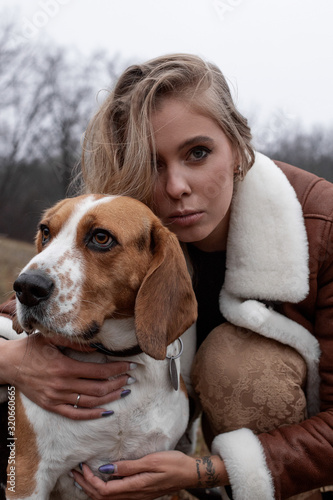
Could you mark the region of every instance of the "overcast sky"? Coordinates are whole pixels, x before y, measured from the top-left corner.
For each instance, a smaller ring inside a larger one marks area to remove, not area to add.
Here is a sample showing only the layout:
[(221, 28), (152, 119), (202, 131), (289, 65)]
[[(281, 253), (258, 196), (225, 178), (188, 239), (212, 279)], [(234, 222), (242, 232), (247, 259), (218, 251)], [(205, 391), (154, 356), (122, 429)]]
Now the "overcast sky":
[(138, 61), (173, 52), (184, 52), (195, 53), (217, 64), (222, 70), (232, 86), (235, 99), (242, 112), (249, 115), (256, 114), (259, 119), (269, 116), (280, 117), (282, 121), (295, 123), (333, 125), (332, 99), (333, 79), (333, 0), (328, 0), (1, 0), (2, 5), (8, 4), (15, 7), (15, 15), (22, 40), (54, 39), (58, 44), (75, 47), (87, 55), (96, 49), (106, 49), (111, 56), (118, 52), (124, 60)]

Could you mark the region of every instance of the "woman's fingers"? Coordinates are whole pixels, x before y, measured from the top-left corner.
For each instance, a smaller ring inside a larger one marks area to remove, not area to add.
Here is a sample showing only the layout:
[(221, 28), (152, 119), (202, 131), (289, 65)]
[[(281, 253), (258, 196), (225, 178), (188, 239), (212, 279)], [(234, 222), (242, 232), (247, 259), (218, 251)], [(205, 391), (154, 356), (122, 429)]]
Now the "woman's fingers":
[[(131, 390), (123, 387), (135, 383), (135, 378), (127, 374), (125, 374), (109, 380), (97, 381), (96, 380), (78, 379), (68, 377), (60, 379), (55, 377), (50, 381), (50, 385), (44, 388), (44, 394), (42, 397), (42, 404), (43, 408), (68, 416), (75, 418), (80, 418), (82, 414), (75, 413), (67, 408), (64, 410), (64, 405), (77, 405), (79, 410), (85, 408), (91, 409), (96, 407), (103, 408), (104, 405), (129, 395)], [(97, 414), (94, 411), (93, 415)], [(78, 401), (78, 394), (80, 397)]]
[(152, 500), (163, 495), (197, 484), (195, 459), (176, 451), (169, 451), (154, 453), (140, 459), (123, 461), (112, 464), (108, 464), (99, 468), (100, 473), (103, 469), (107, 474), (111, 474), (111, 480), (104, 482), (94, 475), (87, 465), (83, 465), (83, 475), (77, 472), (73, 471), (75, 480), (85, 491), (89, 496), (95, 500), (107, 499), (118, 500)]
[(108, 380), (136, 369), (136, 364), (125, 361), (119, 361), (107, 363), (98, 363), (84, 362), (75, 360), (62, 355), (65, 359), (62, 366), (54, 368), (58, 371), (54, 375), (63, 376), (63, 369), (74, 378), (79, 378), (101, 380)]
[(107, 484), (96, 476), (94, 476), (90, 469), (86, 466), (83, 466), (84, 476), (76, 471), (72, 471), (76, 485), (79, 485), (92, 500), (99, 500), (108, 498), (108, 494), (106, 490)]
[[(39, 405), (46, 409), (63, 415), (70, 418), (81, 419), (99, 418), (105, 410), (103, 406), (130, 395), (131, 390), (123, 387), (135, 382), (134, 378), (126, 374), (107, 381), (100, 381), (81, 379), (66, 379), (58, 381), (54, 379), (50, 382), (50, 386), (44, 387), (44, 392), (40, 397)], [(97, 411), (85, 411), (94, 409)]]
[(96, 406), (96, 402), (105, 403), (117, 399), (119, 395), (119, 391), (126, 385), (131, 385), (135, 379), (126, 374), (110, 381), (102, 381), (98, 382), (93, 380), (77, 379), (68, 377), (66, 380), (51, 381), (46, 393), (50, 400), (61, 403), (76, 404), (76, 398), (79, 393), (82, 396), (79, 402), (78, 406), (89, 407)]
[[(42, 399), (42, 407), (46, 409), (53, 408), (53, 411), (57, 411), (56, 408), (58, 406), (69, 405), (74, 407), (77, 406), (77, 409), (82, 409), (86, 408), (91, 409), (96, 407), (100, 407), (107, 404), (111, 403), (121, 398), (128, 396), (131, 392), (131, 390), (126, 388), (126, 389), (122, 387), (109, 393), (103, 397), (99, 397), (87, 396), (83, 392), (71, 393), (63, 393), (55, 394), (51, 396), (47, 393)], [(79, 394), (80, 398), (78, 399)]]
[(130, 478), (116, 480), (105, 482), (98, 477), (94, 475), (88, 466), (83, 465), (83, 475), (76, 471), (72, 471), (75, 481), (86, 493), (92, 500), (128, 500), (137, 498), (142, 500), (146, 498), (156, 498), (160, 496), (157, 492), (152, 496), (140, 491), (140, 486), (137, 480), (138, 475)]
[(102, 408), (95, 408), (91, 409), (85, 408), (79, 408), (75, 409), (72, 405), (59, 405), (54, 408), (54, 412), (62, 415), (73, 420), (91, 420), (95, 419), (111, 417), (115, 413), (111, 410), (107, 410)]
[[(100, 418), (104, 405), (128, 395), (129, 391), (123, 387), (136, 381), (131, 372), (137, 365), (125, 361), (106, 363), (87, 363), (71, 359), (66, 356), (56, 347), (50, 344), (43, 338), (39, 336), (7, 342), (6, 346), (11, 347), (9, 357), (12, 361), (10, 382), (20, 390), (30, 399), (43, 408), (74, 419), (83, 419)], [(77, 399), (80, 393), (79, 402)], [(77, 404), (78, 408), (73, 407)]]

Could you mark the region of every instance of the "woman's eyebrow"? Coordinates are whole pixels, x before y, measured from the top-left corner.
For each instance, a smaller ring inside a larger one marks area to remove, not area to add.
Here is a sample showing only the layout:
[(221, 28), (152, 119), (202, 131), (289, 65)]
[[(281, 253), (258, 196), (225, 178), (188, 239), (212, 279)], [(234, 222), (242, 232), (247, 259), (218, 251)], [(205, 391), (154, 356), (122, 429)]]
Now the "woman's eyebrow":
[(190, 138), (185, 141), (178, 146), (178, 151), (181, 151), (183, 148), (191, 146), (195, 144), (202, 143), (202, 144), (209, 143), (211, 144), (213, 141), (212, 137), (204, 136), (199, 135), (192, 138)]

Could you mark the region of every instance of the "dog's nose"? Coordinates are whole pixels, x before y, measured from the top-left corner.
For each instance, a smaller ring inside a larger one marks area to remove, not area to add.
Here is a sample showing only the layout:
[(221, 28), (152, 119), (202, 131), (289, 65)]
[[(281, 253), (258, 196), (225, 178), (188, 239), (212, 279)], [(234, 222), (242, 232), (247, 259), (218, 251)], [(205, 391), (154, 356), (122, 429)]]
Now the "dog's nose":
[(13, 287), (19, 301), (24, 305), (30, 307), (38, 305), (41, 302), (47, 300), (50, 296), (54, 287), (54, 283), (43, 271), (35, 270), (27, 270), (18, 277), (14, 283)]

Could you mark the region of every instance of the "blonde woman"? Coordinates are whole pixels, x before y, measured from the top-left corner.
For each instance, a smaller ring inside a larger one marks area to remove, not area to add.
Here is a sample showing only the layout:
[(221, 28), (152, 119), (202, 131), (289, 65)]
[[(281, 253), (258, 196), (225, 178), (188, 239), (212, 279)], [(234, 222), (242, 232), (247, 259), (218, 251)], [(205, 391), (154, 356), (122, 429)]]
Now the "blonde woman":
[[(205, 488), (220, 485), (223, 497), (238, 500), (263, 500), (284, 499), (302, 494), (301, 498), (321, 498), (320, 488), (333, 482), (333, 277), (332, 248), (333, 188), (331, 184), (297, 168), (271, 160), (253, 149), (247, 120), (235, 109), (226, 80), (218, 68), (193, 55), (175, 54), (130, 67), (123, 74), (88, 128), (83, 150), (82, 171), (85, 191), (130, 195), (146, 203), (179, 238), (188, 259), (199, 307), (196, 353), (192, 369), (192, 391), (202, 411), (203, 432), (212, 455), (205, 457), (191, 457), (179, 451), (157, 453), (138, 460), (103, 465), (101, 471), (123, 478), (104, 483), (83, 464), (81, 474), (74, 472), (75, 481), (92, 499), (152, 499), (183, 488)], [(70, 396), (78, 392), (88, 399), (94, 384), (104, 384), (106, 401), (120, 396), (120, 387), (106, 386), (105, 382), (82, 381), (79, 388), (80, 369), (78, 364), (70, 382), (77, 390), (57, 391), (57, 403), (50, 408), (73, 418), (82, 418), (68, 408)], [(15, 349), (6, 347), (12, 354), (0, 363), (0, 377), (8, 382), (5, 374)], [(23, 389), (35, 399), (36, 385), (27, 378), (21, 382)], [(97, 417), (101, 410), (86, 410), (87, 419)], [(113, 372), (122, 373), (129, 367), (115, 367)], [(92, 366), (92, 373), (84, 379), (96, 378)], [(3, 341), (2, 348), (13, 343)]]

